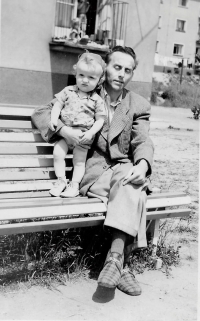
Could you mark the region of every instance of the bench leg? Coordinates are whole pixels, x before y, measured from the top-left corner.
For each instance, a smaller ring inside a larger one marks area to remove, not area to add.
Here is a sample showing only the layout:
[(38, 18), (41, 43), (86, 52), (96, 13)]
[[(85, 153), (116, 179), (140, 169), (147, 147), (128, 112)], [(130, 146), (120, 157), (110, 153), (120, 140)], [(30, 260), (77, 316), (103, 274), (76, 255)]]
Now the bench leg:
[(148, 223), (147, 229), (150, 231), (151, 237), (153, 241), (152, 244), (153, 242), (154, 247), (152, 255), (155, 256), (157, 251), (157, 247), (159, 235), (159, 222), (160, 220), (158, 219), (156, 220), (151, 220), (149, 225)]

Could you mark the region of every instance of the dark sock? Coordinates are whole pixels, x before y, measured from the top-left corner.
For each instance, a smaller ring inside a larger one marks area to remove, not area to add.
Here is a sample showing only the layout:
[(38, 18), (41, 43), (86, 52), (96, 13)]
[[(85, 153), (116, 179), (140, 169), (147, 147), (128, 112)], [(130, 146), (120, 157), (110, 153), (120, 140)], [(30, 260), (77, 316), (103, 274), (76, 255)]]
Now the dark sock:
[[(112, 254), (113, 252), (114, 256), (122, 255), (124, 251), (125, 242), (127, 237), (127, 234), (119, 230), (115, 229), (113, 230), (113, 234), (111, 246), (111, 252)], [(116, 253), (116, 255), (115, 254)]]

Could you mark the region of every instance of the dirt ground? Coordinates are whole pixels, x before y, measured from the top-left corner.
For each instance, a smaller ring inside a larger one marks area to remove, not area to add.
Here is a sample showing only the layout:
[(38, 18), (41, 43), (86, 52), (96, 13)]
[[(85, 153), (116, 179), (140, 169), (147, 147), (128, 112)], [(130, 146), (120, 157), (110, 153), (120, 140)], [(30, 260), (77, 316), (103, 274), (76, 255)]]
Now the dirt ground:
[(118, 290), (114, 293), (100, 293), (97, 289), (96, 280), (80, 280), (75, 283), (68, 283), (52, 290), (39, 287), (32, 287), (28, 289), (25, 285), (21, 285), (19, 290), (8, 290), (0, 294), (0, 320), (60, 320), (127, 321), (189, 321), (198, 320), (197, 309), (198, 304), (197, 299), (198, 286), (199, 282), (198, 275), (198, 263), (199, 259), (198, 242), (198, 155), (199, 133), (199, 121), (194, 120), (189, 109), (159, 107), (152, 107), (151, 128), (151, 135), (156, 149), (155, 153), (154, 172), (152, 176), (152, 185), (162, 190), (184, 191), (191, 195), (192, 201), (192, 218), (188, 221), (182, 221), (177, 230), (170, 234), (169, 242), (180, 245), (181, 262), (178, 267), (173, 267), (169, 277), (160, 270), (146, 271), (136, 276), (142, 287), (142, 295), (138, 297), (128, 296)]

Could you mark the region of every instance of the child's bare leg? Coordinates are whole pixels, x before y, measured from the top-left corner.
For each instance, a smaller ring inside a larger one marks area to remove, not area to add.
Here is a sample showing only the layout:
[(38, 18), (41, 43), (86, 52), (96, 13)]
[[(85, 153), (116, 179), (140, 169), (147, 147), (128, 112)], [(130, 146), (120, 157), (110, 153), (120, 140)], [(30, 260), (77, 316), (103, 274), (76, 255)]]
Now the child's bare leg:
[(85, 166), (88, 149), (85, 149), (79, 146), (76, 146), (73, 151), (73, 165), (74, 167), (73, 172), (72, 181), (70, 185), (68, 185), (67, 189), (60, 195), (63, 197), (74, 197), (78, 195), (79, 195), (79, 185), (84, 175), (85, 171)]
[(52, 196), (60, 196), (60, 195), (66, 187), (65, 165), (65, 157), (68, 151), (68, 147), (66, 141), (63, 139), (62, 139), (55, 143), (54, 148), (53, 154), (54, 158), (54, 165), (55, 173), (58, 179), (58, 180), (55, 185), (49, 192)]
[(74, 166), (72, 180), (74, 182), (80, 183), (84, 175), (85, 171), (86, 157), (87, 157), (88, 149), (82, 148), (81, 146), (77, 146), (74, 148), (73, 155), (73, 168)]
[(65, 178), (65, 158), (68, 152), (68, 147), (66, 142), (64, 139), (60, 139), (62, 140), (57, 141), (54, 146), (53, 157), (54, 155), (54, 165), (55, 173), (58, 179), (59, 178)]

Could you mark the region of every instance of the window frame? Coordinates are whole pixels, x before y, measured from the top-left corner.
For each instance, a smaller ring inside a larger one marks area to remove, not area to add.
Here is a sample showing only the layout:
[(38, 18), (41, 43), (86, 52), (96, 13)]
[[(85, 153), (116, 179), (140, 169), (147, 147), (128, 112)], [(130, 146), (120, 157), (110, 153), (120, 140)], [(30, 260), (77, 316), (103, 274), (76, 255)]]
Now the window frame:
[(155, 53), (158, 53), (159, 51), (159, 41), (157, 39), (156, 44)]
[[(182, 57), (184, 56), (184, 44), (178, 43), (174, 43), (173, 46), (173, 56), (177, 56)], [(174, 51), (175, 45), (180, 46), (182, 46), (182, 52), (183, 53), (179, 54), (174, 53)]]
[[(176, 25), (175, 29), (176, 27), (175, 31), (185, 33), (186, 31), (186, 29), (187, 21), (180, 18), (176, 18)], [(178, 26), (178, 21), (180, 21), (184, 22), (184, 29), (183, 30), (179, 30), (177, 24)]]
[[(64, 34), (68, 35), (70, 31), (70, 27), (64, 27), (56, 25), (57, 15), (60, 15), (57, 12), (57, 5), (58, 3), (62, 3), (66, 5), (71, 6), (73, 7), (72, 12), (72, 14), (70, 18), (69, 24), (71, 24), (71, 22), (77, 15), (78, 0), (71, 0), (73, 1), (72, 5), (71, 3), (68, 3), (62, 0), (54, 0), (55, 2), (55, 11), (54, 16), (55, 14), (53, 29), (53, 38), (65, 38), (65, 36)], [(60, 33), (63, 35), (59, 36), (59, 34)], [(60, 32), (59, 30), (60, 28)]]
[(158, 22), (158, 29), (161, 29), (162, 23), (162, 17), (163, 16), (159, 15)]
[(188, 6), (189, 0), (185, 0), (186, 1), (186, 5), (183, 5), (179, 2), (185, 1), (183, 0), (178, 0), (178, 6), (182, 8), (188, 8)]

